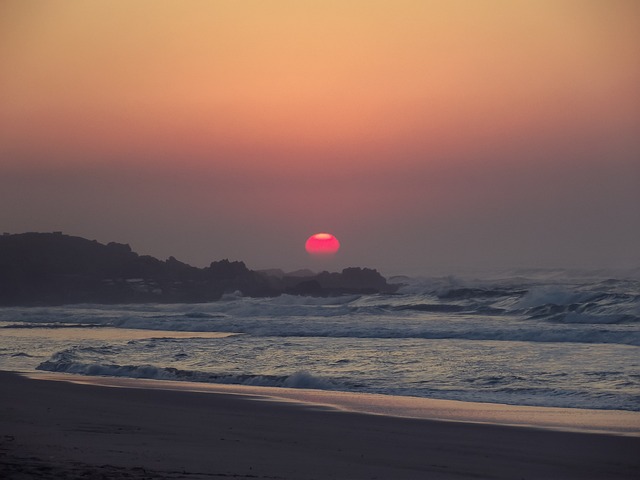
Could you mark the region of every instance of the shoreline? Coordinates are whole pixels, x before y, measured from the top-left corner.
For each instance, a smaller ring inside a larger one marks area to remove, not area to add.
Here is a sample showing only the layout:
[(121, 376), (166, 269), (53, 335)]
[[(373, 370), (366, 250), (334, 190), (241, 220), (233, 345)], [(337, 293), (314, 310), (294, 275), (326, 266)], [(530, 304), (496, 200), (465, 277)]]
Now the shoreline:
[[(307, 402), (268, 395), (257, 395), (244, 388), (203, 392), (185, 388), (167, 389), (156, 381), (136, 381), (142, 388), (119, 382), (107, 385), (65, 381), (37, 373), (38, 379), (15, 373), (0, 372), (0, 427), (0, 476), (7, 478), (88, 478), (99, 476), (116, 479), (133, 478), (274, 478), (287, 480), (391, 478), (395, 479), (548, 478), (638, 478), (640, 438), (634, 436), (582, 433), (530, 427), (410, 418), (378, 414), (372, 415), (331, 407), (325, 402)], [(109, 377), (99, 377), (108, 384)]]
[(299, 404), (306, 408), (323, 408), (356, 413), (415, 419), (478, 424), (536, 428), (569, 432), (594, 433), (640, 437), (640, 412), (621, 410), (606, 410), (512, 405), (414, 397), (311, 389), (210, 383), (121, 377), (93, 376), (53, 372), (38, 371), (34, 372), (18, 372), (25, 377), (37, 380), (49, 380), (116, 388), (130, 388), (179, 391), (213, 394), (238, 395), (262, 401), (289, 402)]

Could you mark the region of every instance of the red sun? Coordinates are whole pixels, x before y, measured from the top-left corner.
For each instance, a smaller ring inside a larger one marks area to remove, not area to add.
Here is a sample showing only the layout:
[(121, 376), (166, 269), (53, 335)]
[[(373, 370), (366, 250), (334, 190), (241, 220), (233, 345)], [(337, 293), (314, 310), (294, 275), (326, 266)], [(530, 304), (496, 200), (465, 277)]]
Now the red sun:
[(340, 243), (334, 235), (327, 233), (317, 233), (308, 238), (305, 244), (305, 248), (308, 253), (314, 255), (326, 256), (335, 254), (340, 249)]

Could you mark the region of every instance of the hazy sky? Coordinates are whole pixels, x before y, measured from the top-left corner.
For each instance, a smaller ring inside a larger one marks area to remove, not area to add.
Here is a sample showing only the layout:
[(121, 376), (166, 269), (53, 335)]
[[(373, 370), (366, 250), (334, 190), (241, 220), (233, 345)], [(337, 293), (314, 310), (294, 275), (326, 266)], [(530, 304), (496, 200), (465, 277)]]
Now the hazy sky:
[(3, 0), (0, 4), (0, 231), (14, 232), (59, 230), (104, 242), (128, 242), (137, 252), (165, 258), (171, 255), (199, 267), (220, 258), (243, 259), (250, 268), (324, 268), (324, 264), (308, 257), (303, 245), (310, 234), (325, 231), (337, 235), (343, 247), (329, 267), (372, 266), (386, 273), (425, 273), (463, 268), (542, 267), (640, 267), (640, 2), (633, 0), (387, 0), (247, 1), (183, 0)]

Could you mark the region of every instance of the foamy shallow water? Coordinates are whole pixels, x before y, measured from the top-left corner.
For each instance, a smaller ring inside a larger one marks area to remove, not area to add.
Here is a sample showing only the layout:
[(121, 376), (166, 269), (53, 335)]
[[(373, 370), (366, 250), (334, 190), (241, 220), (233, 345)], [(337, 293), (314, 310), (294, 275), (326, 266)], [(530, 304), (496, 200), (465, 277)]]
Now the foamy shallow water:
[(216, 303), (180, 305), (87, 305), (0, 309), (0, 368), (23, 371), (45, 371), (117, 377), (350, 392), (534, 406), (640, 411), (640, 281), (625, 279), (525, 279), (520, 277), (488, 281), (445, 279), (416, 280), (396, 295), (371, 295), (324, 298), (285, 296), (260, 300), (231, 295)]

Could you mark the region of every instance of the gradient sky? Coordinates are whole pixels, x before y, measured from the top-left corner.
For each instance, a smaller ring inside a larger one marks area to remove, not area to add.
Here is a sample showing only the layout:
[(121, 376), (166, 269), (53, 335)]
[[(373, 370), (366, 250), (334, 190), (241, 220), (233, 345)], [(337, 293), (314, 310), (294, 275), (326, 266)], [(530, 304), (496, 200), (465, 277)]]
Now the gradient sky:
[[(255, 1), (175, 0), (3, 0), (0, 4), (0, 231), (12, 232), (60, 230), (104, 242), (127, 242), (140, 254), (177, 258), (200, 267), (220, 258), (244, 260), (250, 268), (338, 268), (351, 265), (376, 267), (385, 273), (422, 273), (517, 267), (640, 267), (640, 2), (633, 0), (392, 0)], [(328, 265), (308, 257), (303, 247), (308, 235), (324, 231), (337, 235), (343, 248)]]

